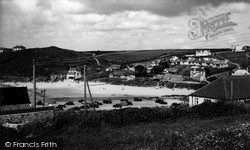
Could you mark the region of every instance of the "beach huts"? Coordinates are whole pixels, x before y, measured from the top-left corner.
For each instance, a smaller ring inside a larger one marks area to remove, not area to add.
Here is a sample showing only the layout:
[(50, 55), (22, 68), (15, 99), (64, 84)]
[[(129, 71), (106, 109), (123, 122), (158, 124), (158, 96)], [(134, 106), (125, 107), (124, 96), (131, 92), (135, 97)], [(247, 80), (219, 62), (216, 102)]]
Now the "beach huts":
[(216, 102), (221, 101), (228, 102), (243, 101), (250, 100), (250, 75), (243, 75), (239, 76), (224, 76), (205, 86), (193, 93), (189, 95), (189, 105), (190, 107), (201, 104), (201, 103), (206, 102)]

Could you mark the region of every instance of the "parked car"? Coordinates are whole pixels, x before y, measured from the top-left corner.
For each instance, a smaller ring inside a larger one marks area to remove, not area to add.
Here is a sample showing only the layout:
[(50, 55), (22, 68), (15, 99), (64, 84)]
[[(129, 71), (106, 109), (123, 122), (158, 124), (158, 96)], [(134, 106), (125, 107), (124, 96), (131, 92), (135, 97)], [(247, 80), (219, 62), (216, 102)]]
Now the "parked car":
[[(83, 105), (79, 107), (82, 109), (85, 109), (85, 106)], [(86, 108), (86, 109), (90, 109), (90, 107), (87, 103)]]
[(82, 109), (79, 107), (74, 107), (69, 109), (70, 110), (76, 110), (77, 111)]
[(137, 97), (136, 98), (135, 96), (134, 101), (141, 101), (143, 100)]
[(133, 103), (127, 99), (123, 99), (119, 100), (122, 101), (119, 103), (123, 106), (126, 106), (133, 105)]
[(112, 100), (111, 99), (107, 99), (102, 101), (104, 102), (102, 103), (107, 104), (112, 104)]
[(74, 105), (74, 102), (70, 101), (69, 101), (64, 104), (66, 105)]
[(61, 110), (65, 110), (63, 109), (66, 108), (66, 105), (59, 105), (54, 108)]
[(103, 103), (98, 101), (93, 102), (99, 105), (103, 105)]
[(99, 108), (99, 105), (95, 103), (90, 103), (89, 106), (91, 108)]
[(177, 107), (182, 105), (179, 103), (173, 103), (172, 102), (171, 107)]
[(162, 98), (155, 98), (155, 102), (161, 104), (169, 104), (162, 99)]
[(40, 100), (35, 104), (39, 105), (43, 105), (43, 102)]
[(80, 103), (84, 103), (84, 99), (81, 99), (77, 101)]
[(122, 108), (122, 105), (120, 104), (114, 104), (113, 107), (116, 108)]

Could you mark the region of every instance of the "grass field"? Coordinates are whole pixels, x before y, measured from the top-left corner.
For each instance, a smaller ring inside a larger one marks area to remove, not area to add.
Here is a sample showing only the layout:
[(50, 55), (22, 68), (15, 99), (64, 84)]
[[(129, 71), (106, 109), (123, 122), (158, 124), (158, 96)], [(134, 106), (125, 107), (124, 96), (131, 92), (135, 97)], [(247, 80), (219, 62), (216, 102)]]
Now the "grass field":
[[(33, 142), (44, 141), (57, 143), (60, 149), (125, 149), (150, 149), (164, 150), (181, 149), (235, 149), (249, 149), (250, 145), (249, 141), (250, 137), (250, 113), (249, 109), (232, 105), (213, 104), (214, 107), (205, 104), (198, 107), (194, 107), (191, 109), (185, 107), (177, 108), (128, 108), (119, 110), (92, 112), (87, 112), (86, 116), (83, 112), (67, 111), (62, 113), (58, 112), (53, 118), (47, 118), (43, 120), (38, 120), (34, 122), (18, 127), (18, 130), (7, 128), (0, 126), (0, 147), (5, 141)], [(217, 110), (218, 106), (224, 107), (226, 109)], [(235, 106), (233, 112), (231, 106)]]

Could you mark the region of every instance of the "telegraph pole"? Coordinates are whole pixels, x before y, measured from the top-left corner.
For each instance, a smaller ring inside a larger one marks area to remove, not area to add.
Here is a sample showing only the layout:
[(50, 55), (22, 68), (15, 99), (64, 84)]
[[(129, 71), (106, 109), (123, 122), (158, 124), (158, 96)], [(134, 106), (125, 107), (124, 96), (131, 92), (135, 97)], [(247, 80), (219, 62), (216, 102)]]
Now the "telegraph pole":
[(43, 92), (44, 96), (43, 94), (43, 108), (45, 105), (45, 93), (46, 89), (44, 89)]
[(89, 81), (85, 81), (87, 82), (87, 86), (88, 90), (91, 100), (91, 103), (92, 101), (94, 111), (95, 111), (95, 107), (94, 103), (90, 89), (88, 82)]
[(35, 63), (35, 59), (33, 59), (33, 90), (34, 104), (34, 108), (36, 108), (36, 81), (35, 68), (36, 67)]
[(86, 108), (87, 110), (86, 105), (87, 105), (86, 98), (86, 65), (84, 65), (84, 114), (86, 114)]

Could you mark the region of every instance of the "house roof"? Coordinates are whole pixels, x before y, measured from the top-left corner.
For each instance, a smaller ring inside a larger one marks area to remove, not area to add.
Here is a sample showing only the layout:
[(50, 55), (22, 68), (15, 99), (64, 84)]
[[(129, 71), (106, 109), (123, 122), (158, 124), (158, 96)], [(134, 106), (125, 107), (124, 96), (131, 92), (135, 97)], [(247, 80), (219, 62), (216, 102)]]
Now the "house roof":
[(221, 100), (227, 101), (231, 100), (231, 95), (233, 99), (233, 100), (250, 99), (250, 75), (243, 75), (241, 76), (226, 76), (222, 77), (207, 85), (198, 90), (190, 95), (193, 96), (208, 98), (216, 99)]
[(118, 76), (122, 75), (126, 76), (130, 75), (134, 75), (136, 73), (134, 71), (126, 70), (118, 70), (120, 71), (115, 71), (112, 73), (114, 76)]
[(30, 104), (30, 102), (28, 94), (27, 87), (1, 87), (0, 90), (0, 106), (3, 105), (8, 105), (25, 104)]

